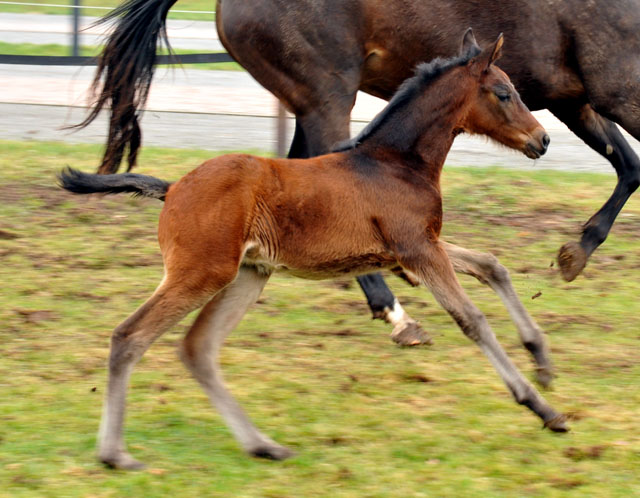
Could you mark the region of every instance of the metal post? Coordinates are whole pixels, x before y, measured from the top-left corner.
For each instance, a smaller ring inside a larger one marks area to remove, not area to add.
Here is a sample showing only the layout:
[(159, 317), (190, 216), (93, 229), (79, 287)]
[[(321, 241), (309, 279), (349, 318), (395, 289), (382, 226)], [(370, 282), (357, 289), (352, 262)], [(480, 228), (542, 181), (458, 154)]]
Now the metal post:
[(73, 0), (72, 15), (72, 56), (79, 56), (79, 32), (80, 10), (80, 0)]
[(277, 115), (277, 134), (276, 138), (277, 142), (276, 147), (276, 153), (278, 157), (285, 157), (287, 153), (286, 149), (287, 145), (286, 143), (287, 139), (287, 124), (286, 109), (278, 99), (277, 108), (278, 106)]

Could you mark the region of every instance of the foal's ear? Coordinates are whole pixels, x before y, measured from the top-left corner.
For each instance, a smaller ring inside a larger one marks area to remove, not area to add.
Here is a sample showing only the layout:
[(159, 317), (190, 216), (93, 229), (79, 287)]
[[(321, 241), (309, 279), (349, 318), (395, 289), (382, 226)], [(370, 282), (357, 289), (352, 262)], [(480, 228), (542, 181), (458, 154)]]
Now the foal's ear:
[(495, 41), (491, 50), (491, 56), (489, 56), (489, 61), (487, 64), (487, 69), (489, 69), (489, 66), (499, 59), (502, 54), (502, 45), (504, 42), (504, 36), (500, 33), (497, 40)]
[(503, 34), (501, 33), (493, 44), (482, 51), (483, 52), (471, 61), (476, 65), (477, 69), (484, 71), (487, 71), (494, 62), (499, 59), (502, 53), (501, 49), (503, 44)]
[(469, 27), (464, 34), (462, 41), (459, 55), (462, 57), (468, 57), (470, 58), (475, 56), (481, 52), (481, 49), (478, 44), (475, 38), (473, 31), (471, 27)]
[(502, 53), (502, 48), (504, 40), (503, 33), (500, 33), (497, 39), (494, 43), (490, 58), (487, 67), (501, 57)]

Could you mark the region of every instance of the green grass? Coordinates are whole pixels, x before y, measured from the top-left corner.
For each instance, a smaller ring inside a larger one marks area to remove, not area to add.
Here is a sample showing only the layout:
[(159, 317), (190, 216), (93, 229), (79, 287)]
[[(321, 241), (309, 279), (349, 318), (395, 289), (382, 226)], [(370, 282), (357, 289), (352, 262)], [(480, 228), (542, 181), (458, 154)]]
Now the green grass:
[[(222, 359), (227, 383), (260, 428), (299, 454), (284, 463), (247, 458), (174, 354), (190, 318), (158, 340), (135, 370), (129, 392), (126, 437), (133, 455), (149, 464), (147, 471), (129, 473), (105, 469), (95, 461), (95, 436), (103, 398), (110, 331), (151, 293), (163, 274), (154, 233), (161, 202), (117, 196), (104, 198), (70, 196), (56, 188), (54, 174), (66, 165), (93, 171), (101, 154), (98, 146), (0, 142), (0, 277), (5, 285), (0, 297), (0, 496), (15, 496), (191, 496), (250, 497), (577, 496), (628, 497), (640, 491), (640, 378), (638, 325), (640, 203), (632, 198), (608, 239), (575, 283), (563, 283), (552, 265), (558, 246), (577, 237), (580, 225), (603, 202), (613, 187), (614, 176), (487, 169), (448, 168), (444, 173), (445, 239), (476, 250), (493, 251), (511, 271), (516, 289), (547, 335), (558, 373), (554, 390), (543, 393), (550, 403), (571, 417), (572, 432), (563, 436), (542, 430), (538, 419), (513, 401), (480, 350), (466, 339), (424, 289), (411, 289), (392, 277), (388, 281), (408, 311), (432, 333), (436, 343), (429, 348), (401, 349), (390, 343), (388, 325), (370, 319), (359, 288), (352, 281), (310, 282), (276, 275), (269, 281), (262, 298), (228, 340)], [(470, 278), (463, 278), (462, 284), (486, 316), (519, 368), (531, 379), (533, 367), (496, 295)], [(212, 154), (198, 151), (145, 149), (138, 172), (174, 180)]]
[[(4, 55), (27, 55), (50, 56), (66, 56), (71, 55), (69, 46), (54, 44), (33, 44), (29, 43), (15, 44), (0, 41), (0, 53)], [(100, 51), (100, 47), (80, 46), (80, 56), (94, 56), (98, 55)]]
[[(52, 56), (67, 56), (71, 55), (69, 46), (65, 46), (56, 44), (31, 44), (27, 43), (21, 44), (16, 44), (0, 42), (0, 54), (7, 55)], [(242, 67), (235, 62), (225, 62), (221, 63), (209, 63), (187, 64), (182, 66), (191, 69), (214, 70), (221, 70), (244, 71)], [(99, 55), (101, 51), (101, 47), (91, 46), (80, 46), (80, 56), (95, 56)], [(183, 54), (202, 53), (202, 51), (186, 50), (176, 50), (173, 51), (177, 54)], [(159, 54), (166, 54), (167, 50), (160, 50)], [(161, 67), (166, 65), (158, 65)]]
[[(211, 20), (215, 18), (215, 14), (191, 13), (184, 13), (174, 12), (177, 10), (203, 12), (210, 12), (215, 10), (216, 0), (180, 0), (173, 8), (169, 15), (170, 18), (180, 19)], [(22, 13), (27, 14), (33, 13), (37, 14), (70, 15), (71, 8), (65, 8), (55, 7), (54, 5), (72, 4), (72, 2), (67, 2), (56, 0), (38, 0), (31, 2), (24, 0), (24, 3), (35, 3), (50, 4), (41, 6), (15, 5), (0, 4), (0, 12)], [(121, 0), (81, 0), (80, 3), (83, 7), (115, 7), (124, 2)], [(108, 11), (100, 9), (86, 8), (81, 11), (83, 15), (97, 17), (105, 15)]]

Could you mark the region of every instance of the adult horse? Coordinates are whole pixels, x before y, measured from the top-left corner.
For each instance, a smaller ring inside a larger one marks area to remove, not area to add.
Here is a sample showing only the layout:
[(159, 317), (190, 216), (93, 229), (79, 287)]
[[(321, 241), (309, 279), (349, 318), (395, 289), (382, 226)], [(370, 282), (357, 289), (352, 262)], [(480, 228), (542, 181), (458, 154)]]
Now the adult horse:
[(265, 1), (217, 0), (217, 25), (220, 38), (227, 51), (263, 85), (278, 97), (296, 117), (296, 131), (290, 152), (291, 157), (304, 157), (324, 153), (337, 141), (348, 135), (349, 117), (358, 89), (387, 100), (418, 62), (454, 53), (459, 32), (472, 25), (480, 43), (490, 41), (498, 29), (511, 41), (500, 63), (531, 110), (547, 108), (591, 147), (610, 161), (618, 175), (618, 183), (609, 200), (584, 226), (580, 243), (570, 242), (560, 250), (558, 261), (564, 278), (570, 282), (581, 272), (591, 254), (605, 239), (623, 205), (640, 184), (640, 161), (614, 124), (618, 124), (640, 141), (640, 0), (530, 0), (525, 2), (518, 0), (389, 0), (382, 1), (350, 0), (338, 2), (327, 0)]
[[(334, 144), (349, 136), (349, 117), (358, 89), (388, 100), (418, 62), (455, 53), (460, 32), (472, 25), (480, 42), (489, 42), (499, 30), (511, 41), (499, 65), (508, 73), (529, 109), (549, 109), (586, 143), (609, 160), (619, 176), (613, 194), (596, 214), (585, 224), (580, 242), (569, 242), (561, 248), (558, 259), (563, 277), (570, 282), (581, 272), (591, 254), (604, 241), (621, 208), (640, 183), (640, 161), (615, 125), (615, 121), (640, 140), (640, 0), (561, 0), (502, 1), (484, 0), (294, 0), (217, 0), (217, 22), (219, 37), (228, 51), (255, 79), (277, 96), (296, 117), (296, 130), (288, 157), (308, 157), (328, 152)], [(164, 34), (165, 16), (176, 0), (129, 0), (108, 17), (112, 19), (122, 16), (105, 49), (96, 78), (96, 87), (103, 83), (96, 105), (84, 124), (88, 124), (108, 102), (112, 105), (109, 139), (100, 172), (115, 172), (127, 147), (131, 167), (141, 140), (137, 112), (144, 104), (151, 81), (158, 37)], [(374, 314), (395, 323), (394, 338), (403, 344), (427, 340), (401, 309), (380, 277), (359, 278)]]
[(223, 341), (258, 297), (270, 275), (278, 269), (303, 278), (321, 279), (400, 266), (427, 287), (470, 339), (474, 340), (485, 353), (519, 404), (526, 406), (553, 431), (567, 431), (564, 416), (555, 411), (523, 377), (501, 347), (482, 313), (474, 306), (457, 282), (452, 263), (468, 250), (452, 248), (438, 239), (442, 225), (441, 170), (455, 136), (463, 132), (483, 134), (534, 159), (546, 151), (549, 137), (523, 104), (506, 75), (492, 63), (500, 54), (502, 37), (481, 51), (469, 29), (465, 35), (459, 56), (419, 66), (414, 77), (405, 83), (388, 105), (354, 141), (343, 145), (342, 151), (307, 159), (269, 159), (237, 153), (209, 160), (174, 184), (139, 174), (91, 175), (69, 169), (61, 174), (61, 185), (68, 190), (81, 194), (129, 192), (165, 200), (159, 220), (158, 237), (165, 267), (164, 278), (152, 296), (113, 332), (106, 403), (101, 424), (99, 457), (105, 463), (118, 468), (138, 468), (142, 465), (127, 452), (123, 437), (126, 388), (133, 367), (152, 342), (191, 311), (204, 307), (182, 343), (182, 359), (217, 407), (245, 451), (255, 456), (282, 459), (292, 454), (257, 429), (224, 386), (217, 357)]

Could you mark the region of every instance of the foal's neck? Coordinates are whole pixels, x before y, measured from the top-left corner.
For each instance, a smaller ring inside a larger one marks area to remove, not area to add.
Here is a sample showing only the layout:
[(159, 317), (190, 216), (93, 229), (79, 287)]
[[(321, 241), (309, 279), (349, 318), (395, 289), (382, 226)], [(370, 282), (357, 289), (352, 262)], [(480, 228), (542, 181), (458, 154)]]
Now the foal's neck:
[(388, 120), (376, 133), (374, 137), (363, 144), (362, 151), (374, 155), (381, 154), (387, 157), (394, 156), (403, 163), (403, 167), (410, 167), (417, 173), (426, 173), (438, 176), (455, 137), (459, 130), (459, 125), (468, 111), (467, 100), (469, 88), (462, 87), (470, 81), (461, 74), (462, 68), (457, 68), (442, 75), (435, 81), (418, 97), (404, 108), (398, 109), (393, 118)]

